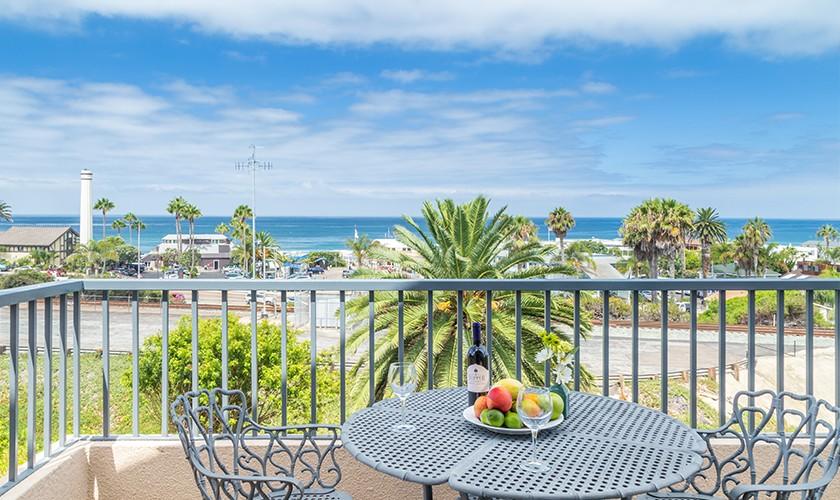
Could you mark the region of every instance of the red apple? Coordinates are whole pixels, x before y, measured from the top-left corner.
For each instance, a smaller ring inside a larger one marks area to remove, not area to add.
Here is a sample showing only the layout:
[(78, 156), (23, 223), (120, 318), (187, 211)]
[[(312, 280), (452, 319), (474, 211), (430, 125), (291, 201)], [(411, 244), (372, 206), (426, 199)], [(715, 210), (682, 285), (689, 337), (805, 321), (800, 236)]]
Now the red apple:
[(481, 413), (487, 408), (487, 396), (481, 396), (476, 399), (473, 407), (475, 412), (476, 418), (480, 418)]
[(504, 413), (509, 411), (513, 404), (511, 393), (503, 387), (495, 387), (490, 390), (487, 395), (487, 407), (491, 409), (496, 409)]

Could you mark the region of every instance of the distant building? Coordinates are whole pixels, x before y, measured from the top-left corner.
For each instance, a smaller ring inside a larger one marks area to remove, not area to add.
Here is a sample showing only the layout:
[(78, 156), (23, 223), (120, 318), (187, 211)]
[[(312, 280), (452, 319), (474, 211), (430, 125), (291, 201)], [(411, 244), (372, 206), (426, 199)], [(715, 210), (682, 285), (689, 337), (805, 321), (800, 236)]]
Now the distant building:
[(70, 227), (37, 227), (13, 226), (0, 234), (0, 257), (10, 261), (15, 261), (27, 256), (35, 250), (45, 250), (55, 253), (55, 264), (60, 265), (72, 254), (79, 243), (80, 234)]
[[(200, 255), (199, 267), (209, 270), (220, 270), (231, 262), (232, 241), (225, 235), (217, 234), (195, 234), (193, 238), (193, 248), (199, 251)], [(178, 250), (178, 236), (174, 234), (167, 234), (151, 252), (144, 257), (145, 261), (156, 267), (161, 263), (163, 254), (170, 250)], [(190, 247), (190, 238), (188, 234), (181, 234), (181, 249), (186, 252)]]

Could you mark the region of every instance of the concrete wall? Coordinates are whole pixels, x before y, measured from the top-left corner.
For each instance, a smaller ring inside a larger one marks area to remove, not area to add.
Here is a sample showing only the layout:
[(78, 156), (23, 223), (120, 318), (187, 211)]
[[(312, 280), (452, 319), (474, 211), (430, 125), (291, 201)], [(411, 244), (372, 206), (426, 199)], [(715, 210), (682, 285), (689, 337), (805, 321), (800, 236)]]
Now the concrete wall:
[[(139, 499), (163, 500), (182, 499), (199, 499), (190, 468), (184, 457), (180, 443), (176, 441), (140, 441), (89, 442), (73, 446), (9, 491), (4, 498), (16, 499), (63, 500), (89, 499), (104, 500)], [(338, 456), (343, 475), (340, 488), (349, 493), (357, 500), (422, 499), (422, 488), (416, 484), (404, 482), (377, 472), (357, 462), (342, 450)], [(457, 493), (445, 486), (435, 487), (435, 497), (447, 500), (457, 498)], [(825, 499), (840, 499), (840, 478), (825, 493)], [(759, 461), (768, 461), (772, 458), (768, 455), (759, 457)]]

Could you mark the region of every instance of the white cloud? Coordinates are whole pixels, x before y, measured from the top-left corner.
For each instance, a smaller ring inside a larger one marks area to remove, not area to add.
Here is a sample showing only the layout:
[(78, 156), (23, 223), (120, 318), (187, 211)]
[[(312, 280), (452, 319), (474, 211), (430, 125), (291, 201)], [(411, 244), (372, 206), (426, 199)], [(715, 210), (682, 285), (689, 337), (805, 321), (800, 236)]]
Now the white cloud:
[(202, 86), (190, 84), (181, 79), (176, 79), (160, 87), (164, 90), (172, 94), (179, 99), (188, 103), (213, 105), (230, 102), (234, 99), (232, 89), (227, 86)]
[(835, 0), (747, 0), (736, 2), (729, 0), (711, 0), (689, 3), (667, 0), (594, 0), (587, 2), (559, 2), (552, 0), (536, 0), (531, 2), (467, 0), (390, 1), (362, 0), (306, 2), (259, 0), (243, 0), (235, 2), (208, 2), (197, 0), (176, 0), (168, 2), (151, 2), (147, 0), (45, 0), (30, 2), (3, 0), (0, 4), (0, 18), (64, 28), (92, 15), (175, 21), (188, 23), (203, 31), (223, 33), (238, 37), (259, 37), (284, 43), (363, 44), (389, 43), (426, 49), (487, 48), (501, 53), (531, 51), (545, 45), (570, 44), (586, 46), (601, 43), (672, 48), (695, 38), (713, 36), (720, 37), (733, 48), (775, 55), (814, 54), (837, 48), (840, 44), (840, 18)]
[(327, 77), (322, 81), (322, 85), (327, 86), (355, 86), (363, 84), (367, 82), (367, 78), (362, 75), (351, 72), (340, 72)]
[(263, 54), (246, 54), (238, 51), (232, 50), (226, 50), (222, 52), (224, 56), (232, 60), (242, 62), (249, 62), (264, 63), (267, 61), (267, 57)]
[(448, 72), (431, 72), (419, 69), (415, 69), (411, 70), (385, 70), (381, 72), (381, 77), (391, 80), (406, 84), (421, 80), (432, 81), (445, 81), (453, 79), (455, 76)]
[(592, 94), (605, 94), (612, 93), (616, 91), (616, 87), (611, 84), (606, 82), (592, 81), (586, 81), (581, 86), (581, 91)]
[(599, 128), (626, 123), (635, 119), (635, 116), (620, 115), (615, 116), (608, 116), (589, 119), (577, 120), (572, 123), (573, 126), (577, 128)]
[(672, 79), (689, 79), (702, 77), (711, 74), (707, 71), (700, 70), (683, 68), (675, 68), (666, 71), (662, 74), (667, 78)]

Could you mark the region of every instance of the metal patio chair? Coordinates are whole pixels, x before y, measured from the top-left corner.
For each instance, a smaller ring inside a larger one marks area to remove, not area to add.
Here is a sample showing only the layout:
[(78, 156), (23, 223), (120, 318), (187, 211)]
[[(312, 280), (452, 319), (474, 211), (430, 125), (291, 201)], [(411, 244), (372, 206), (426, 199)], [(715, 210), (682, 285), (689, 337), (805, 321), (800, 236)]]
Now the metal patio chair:
[(191, 392), (178, 396), (171, 405), (171, 418), (176, 427), (187, 459), (192, 467), (196, 484), (204, 500), (234, 499), (331, 500), (350, 500), (350, 495), (336, 490), (342, 475), (334, 453), (341, 447), (339, 439), (339, 427), (330, 425), (302, 425), (275, 427), (260, 425), (249, 416), (245, 395), (239, 390), (212, 389)]
[[(840, 431), (838, 427), (839, 409), (823, 400), (787, 392), (778, 393), (765, 390), (753, 392), (742, 391), (736, 394), (733, 401), (733, 414), (725, 425), (713, 431), (698, 431), (706, 442), (708, 450), (704, 456), (702, 469), (684, 482), (672, 487), (669, 492), (651, 493), (646, 498), (669, 499), (713, 499), (726, 498), (731, 500), (788, 499), (818, 500), (822, 498), (826, 488), (836, 475), (840, 458)], [(717, 442), (721, 449), (717, 450), (712, 446), (712, 439), (729, 438)], [(723, 450), (734, 445), (734, 450)], [(777, 422), (784, 422), (780, 428)]]

